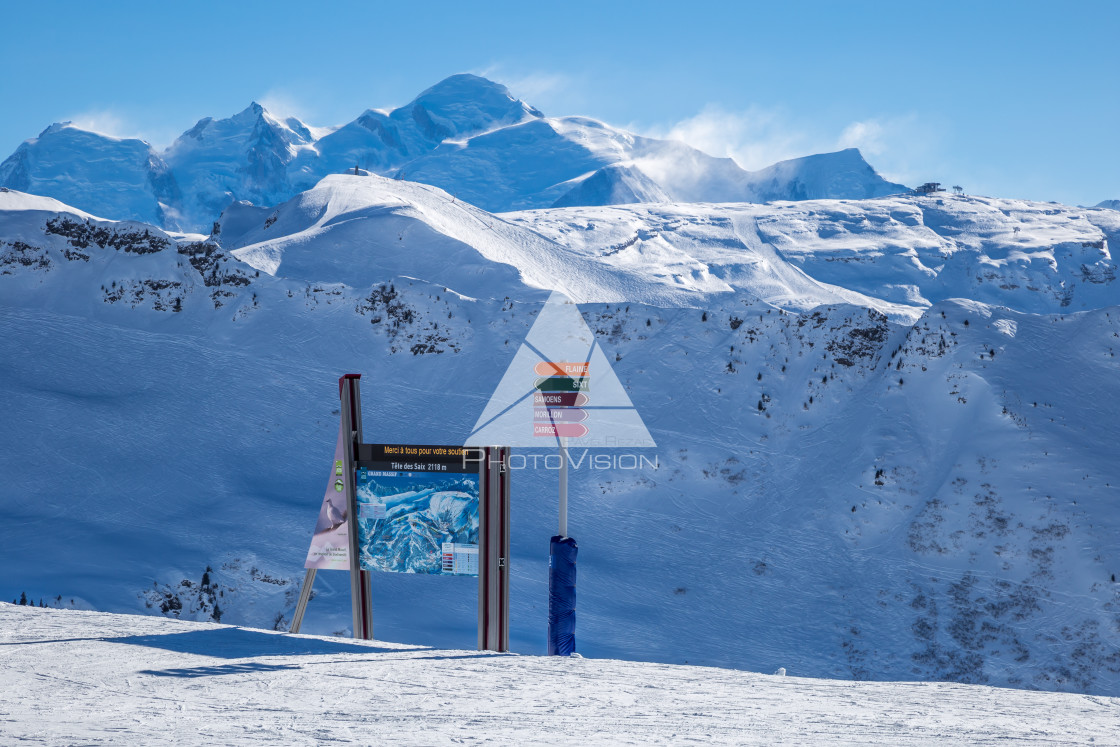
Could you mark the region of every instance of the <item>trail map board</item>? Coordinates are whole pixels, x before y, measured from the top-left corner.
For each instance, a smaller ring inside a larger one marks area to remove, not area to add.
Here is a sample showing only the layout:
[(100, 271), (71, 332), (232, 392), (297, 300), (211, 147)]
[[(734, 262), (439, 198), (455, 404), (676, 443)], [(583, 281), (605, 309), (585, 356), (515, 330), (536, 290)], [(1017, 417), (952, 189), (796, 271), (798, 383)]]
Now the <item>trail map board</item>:
[(357, 510), (361, 569), (366, 570), (425, 574), (478, 576), (480, 460), (477, 449), (447, 446), (361, 444), (356, 474)]

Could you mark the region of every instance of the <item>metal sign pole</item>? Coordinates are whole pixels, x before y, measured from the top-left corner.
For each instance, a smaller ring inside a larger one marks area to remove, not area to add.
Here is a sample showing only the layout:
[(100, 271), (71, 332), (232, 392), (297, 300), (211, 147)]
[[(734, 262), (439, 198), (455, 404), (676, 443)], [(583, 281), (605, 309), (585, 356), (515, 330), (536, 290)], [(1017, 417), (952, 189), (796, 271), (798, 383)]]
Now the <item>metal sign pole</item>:
[[(362, 596), (362, 608), (364, 620), (363, 632), (365, 640), (374, 640), (372, 605), (372, 572), (367, 570), (360, 570), (360, 576)], [(361, 374), (349, 374), (352, 387), (353, 418), (355, 434), (354, 441), (353, 461), (357, 461), (358, 445), (364, 442), (360, 387)], [(356, 501), (356, 473), (352, 467), (351, 478), (355, 483), (352, 493)], [(354, 524), (356, 528), (358, 516), (354, 513)]]
[(501, 554), (499, 561), (501, 579), (500, 584), (499, 643), (498, 651), (509, 652), (509, 632), (510, 538), (510, 447), (502, 447), (500, 451), (500, 497), (501, 537)]
[(478, 592), (478, 607), (477, 646), (479, 651), (488, 649), (488, 615), (489, 605), (488, 594), (489, 590), (488, 575), (489, 545), (487, 533), (488, 524), (489, 474), (490, 448), (480, 448), (482, 458), (479, 469), (479, 501)]
[(560, 437), (560, 454), (562, 461), (560, 473), (559, 520), (558, 535), (551, 538), (549, 560), (549, 599), (547, 651), (549, 655), (571, 655), (575, 647), (576, 558), (577, 548), (575, 540), (568, 536), (568, 494), (568, 463), (567, 438)]
[(505, 652), (509, 649), (509, 449), (505, 447), (487, 447), (482, 450), (484, 462), (480, 474), (479, 529), (479, 556), (478, 649)]
[(370, 574), (361, 570), (356, 489), (356, 474), (355, 457), (356, 445), (361, 442), (361, 417), (359, 384), (360, 374), (347, 374), (339, 380), (343, 429), (347, 437), (347, 447), (344, 451), (344, 469), (347, 476), (348, 527), (352, 609), (352, 629), (354, 638), (369, 640), (373, 639), (372, 622), (372, 609), (370, 588)]
[(562, 538), (567, 537), (568, 511), (568, 466), (567, 437), (562, 437), (559, 439), (560, 445), (560, 454), (562, 461), (559, 477), (559, 518), (558, 535)]
[(501, 513), (499, 509), (499, 503), (501, 491), (500, 472), (496, 467), (496, 462), (499, 458), (499, 449), (491, 446), (488, 450), (487, 531), (487, 583), (488, 587), (487, 598), (488, 605), (487, 614), (487, 650), (500, 650), (500, 642), (498, 631), (500, 620), (500, 576), (504, 560), (501, 556)]

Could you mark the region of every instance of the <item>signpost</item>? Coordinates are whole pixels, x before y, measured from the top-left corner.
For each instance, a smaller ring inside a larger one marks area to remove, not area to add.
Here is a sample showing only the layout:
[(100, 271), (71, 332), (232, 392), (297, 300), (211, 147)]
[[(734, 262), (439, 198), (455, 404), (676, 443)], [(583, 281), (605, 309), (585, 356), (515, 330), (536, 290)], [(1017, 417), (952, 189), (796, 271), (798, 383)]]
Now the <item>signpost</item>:
[[(576, 541), (568, 535), (568, 497), (570, 458), (567, 450), (578, 445), (586, 451), (601, 448), (640, 448), (657, 446), (576, 304), (559, 291), (552, 292), (517, 351), (464, 443), (481, 446), (496, 443), (537, 449), (557, 447), (560, 455), (558, 532), (550, 542), (548, 653), (568, 656), (575, 648), (575, 619)], [(595, 376), (593, 391), (590, 376), (593, 369)]]
[(557, 440), (560, 454), (558, 532), (550, 541), (549, 576), (548, 655), (569, 655), (575, 651), (576, 563), (578, 544), (568, 535), (568, 438), (584, 438), (590, 431), (584, 423), (590, 414), (584, 408), (590, 401), (590, 362), (542, 361), (534, 364), (533, 373), (540, 377), (535, 380), (533, 434), (537, 437), (551, 437)]
[(509, 448), (363, 443), (359, 384), (360, 374), (348, 374), (339, 379), (341, 405), (339, 438), (321, 511), (305, 566), (307, 570), (289, 632), (299, 633), (318, 569), (350, 569), (353, 637), (373, 640), (371, 570), (428, 574), (479, 576), (479, 650), (509, 651)]
[(510, 451), (508, 447), (484, 447), (483, 458), (487, 467), (479, 507), (480, 525), (478, 607), (479, 620), (478, 650), (509, 651), (509, 527), (510, 507), (509, 494), (510, 482), (509, 459)]
[(357, 505), (355, 474), (355, 460), (357, 447), (362, 441), (359, 374), (346, 374), (339, 380), (341, 403), (341, 415), (344, 433), (350, 436), (348, 442), (349, 448), (344, 449), (343, 469), (346, 477), (345, 484), (348, 512), (349, 563), (350, 569), (353, 637), (373, 641), (372, 598), (371, 579), (369, 571), (361, 568), (358, 538)]

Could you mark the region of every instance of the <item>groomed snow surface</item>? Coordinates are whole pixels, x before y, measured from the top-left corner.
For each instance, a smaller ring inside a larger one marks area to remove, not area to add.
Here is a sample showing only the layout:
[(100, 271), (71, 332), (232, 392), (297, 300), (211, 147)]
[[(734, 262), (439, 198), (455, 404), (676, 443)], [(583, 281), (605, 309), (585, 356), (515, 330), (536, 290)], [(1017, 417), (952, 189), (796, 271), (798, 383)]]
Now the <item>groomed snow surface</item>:
[(744, 744), (1117, 744), (1120, 699), (945, 683), (850, 682), (771, 675), (723, 669), (610, 660), (490, 654), (313, 636), (296, 636), (229, 626), (104, 613), (39, 609), (0, 603), (0, 741), (5, 743), (58, 744), (322, 744), (332, 742), (430, 744), (508, 743), (575, 744), (725, 743)]

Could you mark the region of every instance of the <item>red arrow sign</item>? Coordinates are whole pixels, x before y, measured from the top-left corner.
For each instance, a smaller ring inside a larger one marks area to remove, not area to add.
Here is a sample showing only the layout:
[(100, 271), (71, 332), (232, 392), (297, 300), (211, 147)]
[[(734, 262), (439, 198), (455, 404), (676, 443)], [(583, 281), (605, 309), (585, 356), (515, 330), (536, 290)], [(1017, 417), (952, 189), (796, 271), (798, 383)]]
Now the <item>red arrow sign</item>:
[(535, 437), (560, 437), (579, 438), (587, 435), (589, 432), (587, 427), (578, 423), (534, 423), (533, 428)]
[(535, 407), (540, 407), (544, 406), (553, 407), (577, 407), (585, 405), (589, 402), (589, 398), (587, 394), (580, 392), (542, 392), (538, 391), (534, 392), (533, 403)]
[(558, 423), (562, 422), (573, 423), (584, 422), (590, 414), (586, 411), (578, 408), (554, 408), (534, 408), (534, 419), (539, 422), (551, 422)]

